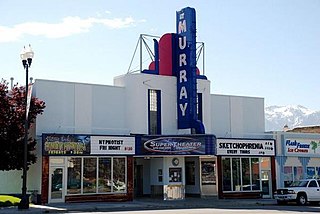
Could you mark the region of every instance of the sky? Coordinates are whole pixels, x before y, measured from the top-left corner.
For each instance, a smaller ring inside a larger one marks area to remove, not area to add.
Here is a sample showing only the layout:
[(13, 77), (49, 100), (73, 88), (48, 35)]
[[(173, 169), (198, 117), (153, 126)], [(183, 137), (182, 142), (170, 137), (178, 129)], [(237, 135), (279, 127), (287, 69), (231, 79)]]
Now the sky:
[[(176, 12), (186, 7), (192, 7), (196, 9), (197, 31), (197, 42), (204, 42), (205, 48), (204, 69), (198, 65), (211, 82), (211, 93), (229, 95), (257, 97), (264, 97), (266, 106), (302, 105), (313, 110), (320, 110), (320, 0), (199, 0), (195, 1), (165, 0), (154, 1), (138, 0), (133, 1), (115, 0), (30, 0), (26, 1), (16, 0), (0, 0), (0, 78), (9, 81), (12, 76), (16, 84), (25, 85), (25, 73), (19, 55), (23, 47), (31, 44), (35, 55), (28, 74), (35, 79), (44, 79), (109, 85), (113, 85), (113, 78), (139, 69), (139, 52), (133, 57), (140, 34), (159, 36), (169, 33), (175, 33), (176, 19)], [(149, 59), (147, 54), (143, 54), (143, 69), (148, 67)], [(147, 38), (147, 42), (152, 42), (152, 38)]]

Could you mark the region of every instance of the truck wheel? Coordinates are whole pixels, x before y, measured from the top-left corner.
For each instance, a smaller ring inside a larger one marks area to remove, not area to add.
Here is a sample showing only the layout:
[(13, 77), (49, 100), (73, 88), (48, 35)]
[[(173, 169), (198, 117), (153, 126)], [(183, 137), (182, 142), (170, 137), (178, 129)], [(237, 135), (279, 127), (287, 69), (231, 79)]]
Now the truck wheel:
[(302, 193), (298, 194), (297, 200), (297, 204), (300, 205), (304, 206), (305, 205), (307, 204), (307, 197), (305, 193)]

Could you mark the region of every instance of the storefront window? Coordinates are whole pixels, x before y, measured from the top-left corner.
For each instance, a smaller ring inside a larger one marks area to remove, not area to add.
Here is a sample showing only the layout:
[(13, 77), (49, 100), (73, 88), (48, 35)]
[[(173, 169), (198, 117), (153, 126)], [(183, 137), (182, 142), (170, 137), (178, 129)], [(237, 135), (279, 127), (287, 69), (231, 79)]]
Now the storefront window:
[(315, 167), (307, 167), (307, 178), (309, 179), (310, 178), (314, 178), (315, 176)]
[(301, 166), (297, 166), (299, 167), (294, 167), (294, 181), (298, 181), (302, 179), (303, 179), (303, 167)]
[(223, 191), (229, 191), (233, 190), (231, 188), (231, 167), (230, 162), (231, 158), (222, 158), (222, 171), (223, 187)]
[(241, 188), (241, 172), (240, 174), (241, 170), (240, 163), (240, 158), (232, 158), (232, 170), (233, 186), (233, 190), (235, 191), (239, 191), (241, 190), (240, 186)]
[(68, 167), (67, 186), (67, 194), (80, 194), (81, 192), (81, 168), (82, 170), (81, 158), (68, 158)]
[(293, 178), (292, 167), (290, 166), (285, 166), (284, 169), (284, 186), (286, 187), (290, 186), (291, 182), (292, 184)]
[(84, 162), (83, 181), (83, 193), (96, 193), (96, 175), (97, 165), (96, 167), (97, 162), (97, 158), (84, 158)]
[[(125, 192), (126, 190), (126, 157), (115, 157), (117, 158), (109, 157), (93, 157), (95, 158), (87, 157), (72, 157), (68, 158), (67, 185), (67, 195), (78, 194), (106, 193), (113, 192)], [(80, 185), (82, 180), (82, 186)]]
[(311, 178), (320, 179), (320, 167), (307, 167), (307, 178)]
[(251, 186), (250, 171), (250, 167), (249, 158), (243, 158), (241, 159), (242, 171), (242, 190), (245, 191), (252, 190)]
[(248, 191), (261, 190), (260, 183), (260, 167), (259, 163), (260, 159), (258, 158), (222, 158), (222, 173), (223, 185), (222, 187), (223, 191)]
[(116, 192), (122, 192), (126, 190), (126, 182), (125, 175), (126, 177), (125, 168), (125, 159), (123, 158), (114, 158), (113, 161), (113, 191)]
[(111, 192), (111, 158), (99, 158), (99, 173), (98, 188), (98, 192), (100, 193)]
[(290, 184), (294, 181), (298, 181), (302, 179), (303, 179), (303, 167), (301, 166), (284, 166), (284, 186), (286, 187), (290, 186)]

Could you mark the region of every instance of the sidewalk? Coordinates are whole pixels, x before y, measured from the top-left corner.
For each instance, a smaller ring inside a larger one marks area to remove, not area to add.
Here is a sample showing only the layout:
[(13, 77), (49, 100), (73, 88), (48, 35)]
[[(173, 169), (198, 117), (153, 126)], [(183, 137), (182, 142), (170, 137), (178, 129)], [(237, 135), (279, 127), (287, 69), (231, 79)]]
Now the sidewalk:
[(76, 203), (62, 203), (46, 205), (30, 205), (30, 208), (27, 210), (18, 210), (17, 207), (12, 207), (0, 208), (0, 214), (4, 213), (8, 214), (13, 213), (65, 213), (79, 211), (77, 212), (108, 211), (118, 211), (141, 210), (154, 210), (163, 209), (202, 208), (243, 207), (247, 207), (267, 205), (272, 205), (276, 204), (276, 201), (272, 199), (218, 199), (215, 197), (208, 198), (187, 198), (183, 200), (165, 201), (161, 199), (146, 198), (136, 199), (134, 201), (126, 202), (98, 202)]

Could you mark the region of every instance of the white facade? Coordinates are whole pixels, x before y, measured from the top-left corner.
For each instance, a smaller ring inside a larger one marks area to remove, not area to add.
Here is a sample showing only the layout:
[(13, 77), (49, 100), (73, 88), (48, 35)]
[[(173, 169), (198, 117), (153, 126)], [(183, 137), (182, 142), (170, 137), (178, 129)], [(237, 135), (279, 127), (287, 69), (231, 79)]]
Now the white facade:
[[(34, 85), (33, 96), (45, 101), (46, 105), (43, 115), (39, 115), (36, 121), (35, 134), (38, 141), (37, 148), (38, 162), (31, 166), (28, 172), (27, 186), (28, 190), (38, 190), (41, 194), (41, 183), (42, 155), (41, 134), (46, 133), (69, 134), (91, 134), (114, 135), (148, 134), (148, 89), (154, 89), (161, 90), (161, 127), (163, 135), (173, 135), (190, 134), (190, 129), (181, 130), (177, 129), (177, 94), (176, 77), (138, 73), (136, 74), (128, 74), (114, 78), (114, 86), (101, 85), (45, 80), (36, 80)], [(202, 93), (203, 123), (207, 134), (213, 134), (219, 137), (234, 138), (262, 136), (264, 132), (264, 99), (261, 98), (210, 94), (210, 80), (197, 79), (197, 85), (198, 93)], [(21, 190), (21, 172), (13, 171), (11, 172), (0, 172), (0, 181), (1, 193), (19, 194)], [(169, 157), (163, 157), (163, 161), (155, 160), (149, 163), (150, 169), (144, 168), (145, 174), (157, 173), (152, 171), (154, 164), (160, 164), (164, 168), (169, 167), (171, 163)], [(206, 194), (208, 186), (200, 186), (199, 176), (194, 186), (185, 186), (188, 192), (198, 194), (202, 192)], [(152, 178), (145, 180), (144, 192), (150, 193), (150, 185), (160, 183)], [(201, 159), (196, 159), (196, 171), (200, 170)], [(185, 157), (181, 156), (180, 164), (183, 170)], [(163, 182), (167, 182), (166, 171), (163, 171)]]

